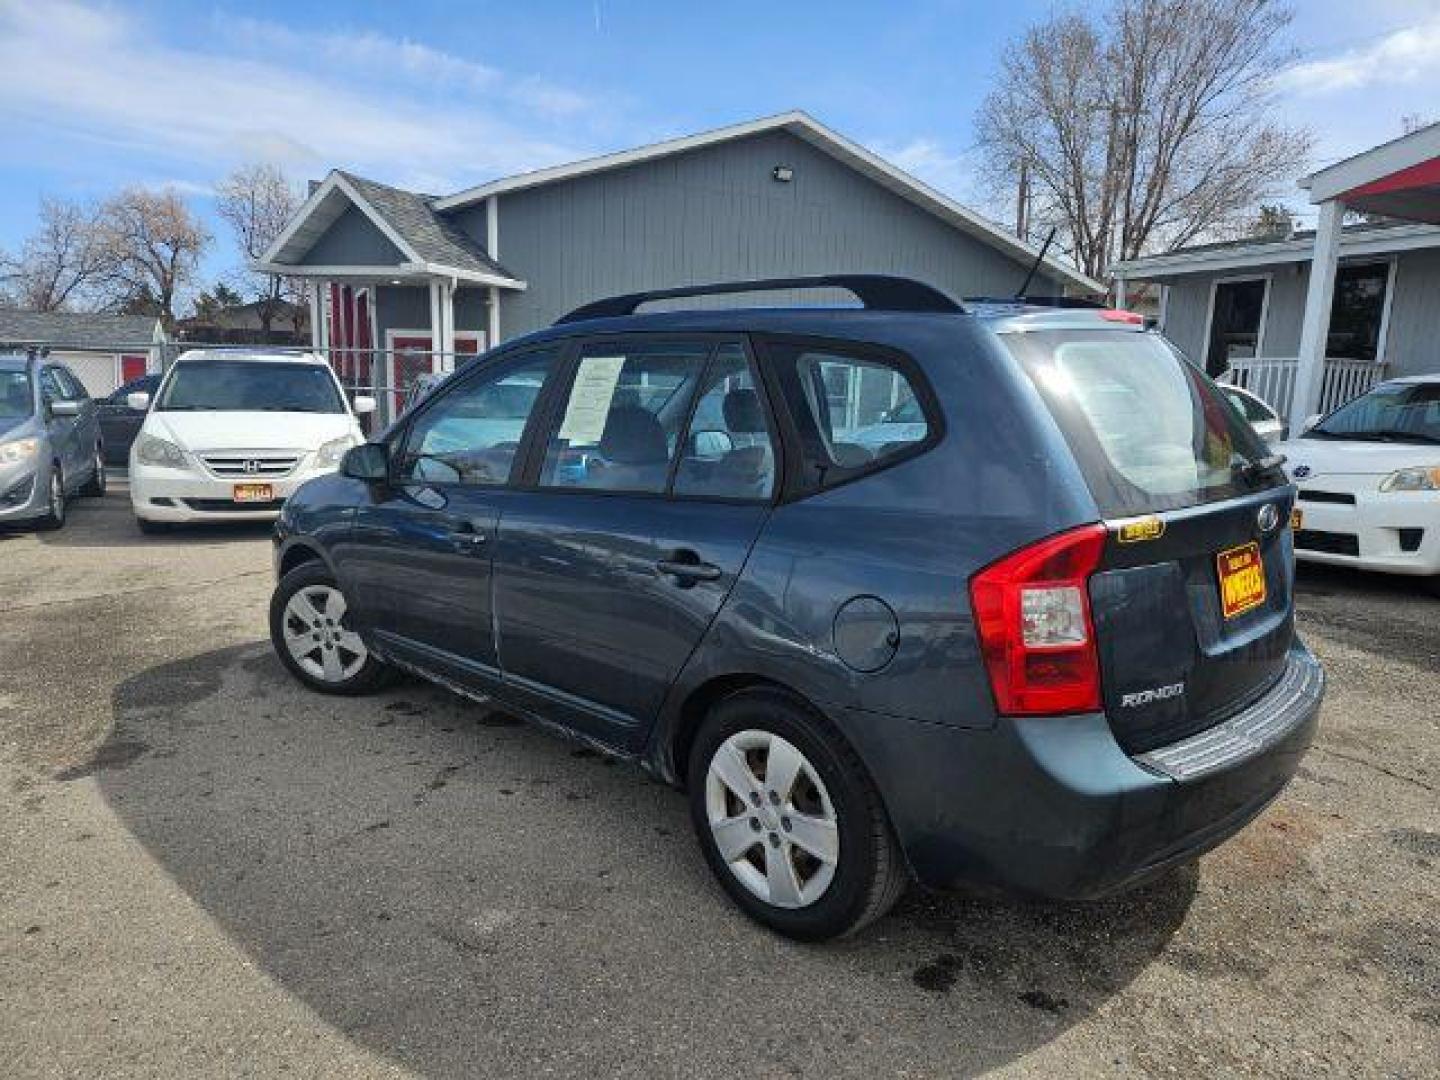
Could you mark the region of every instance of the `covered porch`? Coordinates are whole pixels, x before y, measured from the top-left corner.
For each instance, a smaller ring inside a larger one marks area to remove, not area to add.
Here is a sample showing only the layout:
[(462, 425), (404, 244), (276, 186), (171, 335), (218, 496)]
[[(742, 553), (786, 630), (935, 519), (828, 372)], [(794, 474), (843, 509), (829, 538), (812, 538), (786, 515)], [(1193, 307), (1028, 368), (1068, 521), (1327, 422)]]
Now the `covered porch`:
[(407, 394), (421, 375), (449, 373), (463, 357), (484, 351), (500, 339), (501, 294), (527, 287), (496, 264), (482, 241), (438, 219), (426, 198), (335, 170), (320, 184), (254, 269), (302, 280), (309, 301), (312, 347), (325, 354), (350, 392), (370, 394), (379, 400), (381, 421), (392, 419), (404, 405)]
[[(1289, 418), (1291, 432), (1301, 431), (1310, 416), (1330, 409), (1369, 388), (1351, 374), (1336, 370), (1326, 355), (1339, 266), (1342, 233), (1347, 213), (1388, 220), (1440, 225), (1440, 124), (1432, 124), (1321, 170), (1299, 182), (1319, 211), (1302, 323), (1298, 356), (1295, 360), (1292, 385), (1286, 397), (1272, 399)], [(1372, 386), (1383, 374), (1382, 366), (1361, 373)]]

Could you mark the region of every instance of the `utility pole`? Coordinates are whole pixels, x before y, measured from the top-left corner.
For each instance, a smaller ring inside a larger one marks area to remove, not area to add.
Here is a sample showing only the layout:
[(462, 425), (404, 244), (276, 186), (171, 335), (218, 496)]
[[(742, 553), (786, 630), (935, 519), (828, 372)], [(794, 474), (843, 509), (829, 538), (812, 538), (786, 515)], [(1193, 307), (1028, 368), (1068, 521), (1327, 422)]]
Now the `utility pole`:
[(1028, 232), (1029, 202), (1030, 201), (1028, 159), (1022, 158), (1019, 163), (1015, 233), (1022, 241), (1026, 240)]

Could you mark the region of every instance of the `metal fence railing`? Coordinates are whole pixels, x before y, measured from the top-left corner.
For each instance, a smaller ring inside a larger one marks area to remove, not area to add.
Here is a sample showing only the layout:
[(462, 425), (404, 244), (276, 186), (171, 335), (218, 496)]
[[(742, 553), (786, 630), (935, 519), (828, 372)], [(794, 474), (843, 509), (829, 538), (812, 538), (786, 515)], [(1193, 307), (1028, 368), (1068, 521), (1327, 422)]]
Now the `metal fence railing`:
[[(1289, 417), (1300, 360), (1294, 357), (1231, 358), (1228, 369), (1223, 378), (1254, 393), (1284, 417)], [(1324, 362), (1323, 375), (1317, 411), (1326, 413), (1367, 392), (1383, 380), (1387, 365), (1383, 362), (1340, 358), (1327, 358)]]

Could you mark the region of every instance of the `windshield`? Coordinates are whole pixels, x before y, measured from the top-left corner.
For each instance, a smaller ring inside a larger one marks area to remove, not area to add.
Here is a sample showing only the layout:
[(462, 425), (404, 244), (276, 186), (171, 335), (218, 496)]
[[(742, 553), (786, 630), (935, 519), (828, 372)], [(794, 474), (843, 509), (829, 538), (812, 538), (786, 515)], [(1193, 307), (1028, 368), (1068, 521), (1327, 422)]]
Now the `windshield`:
[(1102, 513), (1108, 517), (1163, 511), (1228, 498), (1253, 490), (1263, 479), (1248, 467), (1269, 455), (1265, 445), (1219, 388), (1156, 333), (1069, 330), (1007, 334), (1001, 336), (1036, 386), (1068, 442)]
[(345, 406), (329, 369), (318, 364), (264, 361), (221, 360), (217, 361), (188, 361), (179, 365), (169, 379), (156, 406), (158, 411), (259, 411), (325, 413), (343, 413)]
[(1306, 433), (1304, 437), (1428, 443), (1440, 443), (1440, 383), (1384, 384), (1338, 409)]
[(0, 370), (0, 420), (12, 420), (25, 418), (31, 415), (33, 408), (33, 392), (29, 374), (24, 370)]

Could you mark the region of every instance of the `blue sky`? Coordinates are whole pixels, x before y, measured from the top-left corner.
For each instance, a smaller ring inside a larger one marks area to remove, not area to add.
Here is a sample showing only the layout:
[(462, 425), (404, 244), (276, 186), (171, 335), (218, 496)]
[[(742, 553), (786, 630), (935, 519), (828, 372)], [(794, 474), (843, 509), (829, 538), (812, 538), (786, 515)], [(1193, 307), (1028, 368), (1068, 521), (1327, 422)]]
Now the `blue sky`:
[[(0, 0), (0, 132), (0, 247), (13, 248), (30, 228), (41, 193), (97, 198), (125, 184), (175, 185), (212, 221), (209, 187), (239, 163), (270, 159), (301, 180), (340, 165), (381, 180), (440, 193), (500, 175), (799, 107), (980, 210), (998, 210), (975, 179), (972, 122), (1004, 42), (1058, 6), (1049, 0), (876, 2), (578, 2), (468, 3), (384, 2), (106, 3), (81, 0)], [(1292, 38), (1299, 62), (1276, 77), (1284, 117), (1316, 132), (1316, 165), (1395, 136), (1407, 112), (1440, 118), (1440, 0), (1298, 0)], [(218, 222), (205, 276), (218, 277), (236, 262), (229, 236)]]

